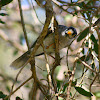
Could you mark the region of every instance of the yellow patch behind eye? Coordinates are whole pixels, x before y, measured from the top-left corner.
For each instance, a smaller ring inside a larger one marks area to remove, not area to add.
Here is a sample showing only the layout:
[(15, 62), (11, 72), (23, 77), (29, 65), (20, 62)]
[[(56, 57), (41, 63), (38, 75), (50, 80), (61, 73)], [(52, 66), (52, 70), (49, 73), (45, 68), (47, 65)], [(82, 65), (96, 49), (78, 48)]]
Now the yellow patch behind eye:
[(67, 34), (71, 35), (73, 33), (70, 31), (68, 31)]

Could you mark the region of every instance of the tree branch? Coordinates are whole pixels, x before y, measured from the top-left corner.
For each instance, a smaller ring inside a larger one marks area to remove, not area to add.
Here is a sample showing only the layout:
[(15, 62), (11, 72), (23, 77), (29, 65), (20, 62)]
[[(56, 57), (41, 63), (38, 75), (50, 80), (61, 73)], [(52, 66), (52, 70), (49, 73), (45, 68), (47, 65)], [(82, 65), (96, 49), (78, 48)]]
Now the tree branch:
[(74, 75), (75, 75), (76, 65), (78, 59), (77, 56), (73, 65), (73, 69), (72, 74), (69, 80), (69, 85), (67, 89), (67, 96), (66, 100), (70, 100), (70, 95), (71, 85), (73, 81)]
[(30, 80), (32, 79), (32, 76), (25, 81), (18, 87), (12, 92), (10, 92), (12, 93), (3, 99), (5, 100), (11, 96), (13, 94), (25, 84)]
[(32, 76), (33, 77), (35, 86), (39, 86), (37, 87), (42, 91), (40, 92), (44, 93), (45, 97), (46, 95), (47, 97), (46, 92), (42, 85), (39, 81), (36, 74), (35, 64), (35, 60), (34, 56), (37, 50), (43, 41), (47, 33), (50, 22), (53, 14), (52, 12), (53, 10), (51, 0), (47, 0), (46, 3), (45, 7), (46, 11), (46, 20), (42, 31), (40, 36), (38, 38), (33, 50), (30, 55), (31, 57), (30, 56), (29, 61), (32, 61), (30, 62), (31, 66)]
[(22, 1), (18, 0), (18, 3), (20, 12), (21, 22), (24, 34), (24, 35), (28, 49), (28, 51), (30, 47), (29, 44), (26, 31), (25, 26), (23, 15), (22, 13), (21, 2)]

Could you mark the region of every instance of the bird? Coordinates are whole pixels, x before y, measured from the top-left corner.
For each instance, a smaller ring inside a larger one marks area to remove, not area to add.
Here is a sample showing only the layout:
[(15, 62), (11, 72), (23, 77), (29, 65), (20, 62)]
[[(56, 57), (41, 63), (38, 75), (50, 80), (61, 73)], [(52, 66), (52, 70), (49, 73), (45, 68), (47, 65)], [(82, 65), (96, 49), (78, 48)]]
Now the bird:
[[(64, 25), (58, 25), (58, 31), (59, 39), (58, 37), (59, 41), (59, 50), (63, 49), (64, 48), (69, 46), (74, 39), (76, 37), (77, 33), (76, 29), (73, 27), (72, 26), (68, 27)], [(51, 28), (52, 27), (49, 27), (46, 35), (43, 42), (45, 51), (48, 55), (55, 52), (55, 35)], [(16, 69), (23, 67), (25, 63), (29, 60), (30, 56), (29, 56), (34, 48), (35, 44), (36, 44), (37, 40), (36, 40), (31, 47), (32, 48), (23, 54), (18, 58), (12, 62), (10, 66)], [(44, 51), (42, 46), (40, 44), (40, 46), (37, 50), (35, 56), (39, 56), (44, 54)], [(55, 31), (55, 28), (54, 29)]]

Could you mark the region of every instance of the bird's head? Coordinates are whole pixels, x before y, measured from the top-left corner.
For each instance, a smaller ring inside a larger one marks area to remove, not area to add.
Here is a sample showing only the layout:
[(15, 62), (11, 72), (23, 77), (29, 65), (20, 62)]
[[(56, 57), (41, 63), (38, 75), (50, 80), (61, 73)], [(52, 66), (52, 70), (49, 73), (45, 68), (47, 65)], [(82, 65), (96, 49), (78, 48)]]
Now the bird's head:
[(70, 27), (65, 31), (65, 35), (69, 37), (70, 39), (74, 38), (77, 34), (77, 32), (75, 28), (71, 27)]

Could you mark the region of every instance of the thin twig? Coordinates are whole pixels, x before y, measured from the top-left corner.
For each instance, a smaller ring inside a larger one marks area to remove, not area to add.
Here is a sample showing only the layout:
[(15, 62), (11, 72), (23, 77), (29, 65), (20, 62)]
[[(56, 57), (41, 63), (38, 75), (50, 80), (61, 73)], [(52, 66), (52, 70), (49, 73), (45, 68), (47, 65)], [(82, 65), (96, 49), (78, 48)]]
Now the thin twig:
[(4, 100), (5, 100), (11, 96), (13, 94), (25, 84), (30, 80), (32, 79), (32, 76), (25, 81), (18, 87), (9, 95), (4, 98)]
[[(43, 42), (45, 36), (46, 36), (50, 22), (53, 14), (52, 11), (53, 8), (52, 7), (51, 0), (47, 0), (45, 8), (46, 10), (46, 19), (43, 30), (42, 30), (41, 34), (38, 38), (33, 50), (30, 55), (32, 57), (30, 58), (29, 59), (31, 65), (32, 77), (33, 77), (35, 86), (39, 86), (38, 87), (45, 96), (47, 97), (45, 88), (43, 88), (43, 86), (39, 81), (36, 75), (35, 61), (35, 60), (34, 56), (41, 43)], [(34, 94), (33, 95), (34, 97)]]
[[(98, 76), (98, 74), (96, 74), (94, 78), (89, 87), (90, 93), (91, 91), (91, 89), (93, 84)], [(92, 100), (91, 97), (90, 100)]]
[(14, 86), (17, 81), (19, 75), (23, 69), (25, 67), (22, 67), (16, 76), (15, 80), (13, 84), (9, 95), (12, 93)]
[(22, 1), (18, 0), (18, 3), (20, 12), (21, 22), (24, 34), (24, 35), (28, 49), (29, 51), (30, 48), (28, 40), (26, 31), (25, 26), (23, 15), (21, 6), (21, 2)]
[[(52, 81), (54, 88), (56, 94), (57, 92), (57, 87), (54, 77), (53, 78), (55, 69), (59, 64), (60, 66), (60, 61), (59, 48), (59, 39), (58, 26), (58, 21), (57, 23), (55, 16), (54, 18), (54, 26), (52, 26), (56, 29), (54, 30), (55, 36), (55, 63), (53, 67), (52, 68), (52, 74), (51, 72)], [(58, 100), (58, 96), (57, 99)]]
[(50, 67), (48, 61), (47, 55), (45, 49), (43, 42), (41, 45), (42, 45), (43, 49), (46, 62), (46, 67), (48, 75), (47, 74), (48, 80), (48, 86), (49, 92), (51, 95), (52, 91), (52, 82), (50, 72)]
[(93, 84), (98, 76), (98, 74), (96, 74), (90, 85), (89, 90), (90, 88), (90, 92), (91, 92), (91, 88)]
[(44, 25), (40, 19), (39, 19), (34, 6), (32, 0), (31, 1), (31, 3), (35, 13), (38, 20), (42, 25)]
[(67, 96), (66, 100), (70, 100), (70, 95), (71, 85), (75, 74), (76, 66), (76, 65), (78, 58), (76, 56), (76, 59), (74, 63), (73, 68), (72, 74), (69, 80), (69, 85), (67, 89)]
[(46, 20), (42, 31), (40, 36), (38, 37), (35, 45), (34, 44), (34, 49), (32, 51), (30, 55), (30, 57), (26, 63), (25, 61), (25, 63), (22, 67), (26, 66), (32, 59), (34, 56), (41, 43), (41, 41), (42, 43), (47, 33), (50, 22), (53, 14), (52, 10), (53, 11), (52, 3), (51, 2), (50, 4), (51, 0), (48, 0), (45, 7), (46, 11)]
[(97, 72), (90, 67), (92, 66), (90, 66), (86, 63), (83, 61), (79, 59), (77, 60), (79, 61), (89, 69), (93, 72), (97, 74)]
[(65, 9), (60, 5), (59, 6), (59, 2), (58, 4), (55, 0), (52, 0), (54, 4), (58, 6), (59, 8), (68, 13), (74, 15), (74, 13), (70, 12)]

